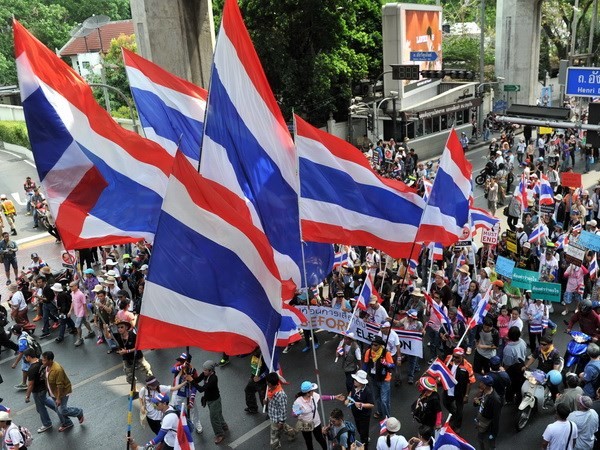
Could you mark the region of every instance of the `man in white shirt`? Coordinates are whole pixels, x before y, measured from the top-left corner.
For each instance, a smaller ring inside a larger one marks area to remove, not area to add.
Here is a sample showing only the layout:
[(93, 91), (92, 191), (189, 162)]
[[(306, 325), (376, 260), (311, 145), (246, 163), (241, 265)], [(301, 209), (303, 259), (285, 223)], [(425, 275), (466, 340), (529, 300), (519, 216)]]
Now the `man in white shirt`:
[(546, 450), (573, 450), (578, 434), (577, 426), (571, 421), (567, 420), (570, 413), (568, 405), (561, 403), (556, 406), (556, 416), (557, 420), (547, 426), (542, 436), (542, 448)]
[(178, 414), (174, 408), (169, 403), (169, 396), (164, 394), (157, 394), (151, 401), (156, 405), (156, 409), (160, 411), (163, 415), (160, 431), (147, 445), (155, 446), (159, 443), (164, 442), (164, 446), (167, 448), (174, 448), (177, 440), (177, 430), (179, 418)]
[(594, 448), (595, 438), (595, 434), (598, 430), (599, 420), (597, 412), (592, 407), (593, 401), (588, 395), (580, 395), (577, 400), (577, 410), (570, 413), (568, 417), (568, 421), (572, 421), (577, 427), (578, 434), (577, 441), (574, 447), (575, 450), (586, 450)]
[(377, 302), (377, 297), (373, 295), (370, 299), (369, 306), (366, 311), (368, 316), (369, 320), (378, 324), (382, 324), (387, 321), (388, 315), (384, 308)]

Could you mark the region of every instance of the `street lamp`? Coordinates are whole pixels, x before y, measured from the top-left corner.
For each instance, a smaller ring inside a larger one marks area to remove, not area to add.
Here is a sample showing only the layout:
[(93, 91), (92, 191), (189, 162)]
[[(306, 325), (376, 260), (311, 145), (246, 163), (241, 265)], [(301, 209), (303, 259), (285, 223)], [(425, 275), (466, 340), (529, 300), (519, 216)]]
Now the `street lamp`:
[(127, 105), (129, 109), (132, 121), (132, 125), (135, 132), (139, 134), (138, 125), (134, 113), (133, 106), (130, 100), (122, 91), (117, 88), (113, 86), (102, 83), (88, 83), (90, 87), (97, 87), (102, 88), (105, 90), (111, 90), (116, 93), (124, 100)]
[(390, 93), (394, 93), (394, 95), (387, 97), (383, 98), (379, 103), (374, 102), (374, 116), (375, 130), (375, 134), (376, 140), (379, 140), (379, 130), (378, 115), (378, 111), (380, 108), (383, 102), (390, 100), (394, 100), (394, 111), (395, 109), (395, 100), (398, 99), (398, 93), (393, 91), (390, 91)]

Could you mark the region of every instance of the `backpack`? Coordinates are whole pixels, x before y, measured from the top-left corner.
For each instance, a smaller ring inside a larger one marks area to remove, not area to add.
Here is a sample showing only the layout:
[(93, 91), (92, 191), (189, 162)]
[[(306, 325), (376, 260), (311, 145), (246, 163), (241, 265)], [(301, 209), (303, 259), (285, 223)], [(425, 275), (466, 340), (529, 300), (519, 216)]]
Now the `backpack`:
[(37, 340), (30, 335), (27, 335), (26, 339), (27, 341), (28, 347), (33, 349), (36, 353), (36, 357), (40, 357), (42, 353), (42, 350), (41, 346)]
[(7, 310), (6, 309), (4, 306), (0, 305), (0, 327), (4, 327), (9, 323)]
[(348, 421), (344, 421), (344, 425), (338, 432), (335, 437), (335, 442), (339, 442), (341, 435), (347, 432), (348, 433), (347, 440), (347, 448), (349, 448), (351, 444), (356, 441), (356, 428), (353, 423)]
[(29, 447), (31, 446), (33, 441), (33, 437), (31, 433), (26, 427), (22, 426), (18, 426), (18, 429), (22, 437), (24, 444), (25, 447)]

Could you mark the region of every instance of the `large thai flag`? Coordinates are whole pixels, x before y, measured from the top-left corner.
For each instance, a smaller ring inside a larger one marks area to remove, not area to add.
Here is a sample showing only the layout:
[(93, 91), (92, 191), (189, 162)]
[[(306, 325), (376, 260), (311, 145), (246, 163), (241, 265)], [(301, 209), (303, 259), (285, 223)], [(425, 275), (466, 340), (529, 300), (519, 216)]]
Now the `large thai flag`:
[(159, 145), (123, 128), (97, 103), (89, 86), (76, 72), (36, 39), (19, 22), (15, 21), (13, 25), (16, 62), (25, 117), (38, 174), (47, 196), (47, 200), (66, 248), (71, 249), (130, 242), (141, 239), (153, 240), (162, 201), (174, 158)]
[(471, 206), (470, 213), (472, 228), (478, 229), (491, 230), (500, 222), (500, 219), (494, 216), (489, 212), (482, 209)]
[(299, 157), (301, 190), (300, 207), (304, 238), (315, 242), (342, 242), (352, 245), (373, 246), (396, 258), (409, 256), (425, 203), (415, 191), (402, 182), (383, 178), (374, 172), (361, 152), (347, 142), (313, 127), (296, 115), (296, 145)]
[(427, 371), (427, 373), (437, 379), (441, 382), (444, 389), (447, 390), (456, 386), (457, 381), (450, 370), (443, 361), (438, 358), (436, 358)]
[(146, 137), (159, 144), (174, 156), (178, 149), (184, 153), (191, 161), (197, 165), (199, 160), (207, 95), (207, 91), (166, 71), (159, 66), (124, 48), (122, 48), (126, 72), (132, 93)]
[(449, 134), (445, 149), (441, 158), (429, 200), (423, 214), (416, 238), (417, 242), (438, 242), (445, 246), (451, 245), (458, 241), (463, 233), (463, 228), (469, 224), (469, 200), (472, 195), (472, 185), (471, 181), (472, 167), (465, 155), (456, 132), (453, 128)]
[(212, 68), (200, 166), (200, 172), (206, 178), (219, 184), (222, 194), (227, 202), (238, 205), (240, 211), (264, 232), (275, 251), (276, 262), (283, 280), (293, 280), (285, 294), (286, 299), (292, 297), (295, 286), (317, 285), (331, 271), (333, 252), (332, 245), (305, 244), (304, 253), (310, 280), (302, 284), (302, 255), (298, 200), (299, 186), (296, 151), (286, 123), (271, 90), (245, 26), (236, 0), (226, 0)]
[(300, 332), (300, 325), (307, 322), (306, 316), (296, 308), (284, 302), (282, 306), (282, 317), (280, 326), (277, 335), (277, 346), (286, 346), (301, 339)]
[(187, 416), (185, 408), (185, 405), (184, 405), (180, 414), (176, 431), (177, 437), (174, 447), (175, 450), (195, 450), (195, 446), (193, 440), (192, 434), (187, 421)]
[(450, 426), (447, 424), (441, 428), (440, 433), (434, 444), (433, 450), (475, 450), (475, 448), (471, 445), (464, 439), (454, 432)]
[(180, 347), (192, 345), (211, 351), (239, 354), (251, 352), (257, 345), (261, 347), (263, 357), (269, 365), (276, 335), (280, 326), (283, 306), (281, 299), (282, 284), (271, 246), (263, 232), (254, 225), (245, 213), (243, 206), (229, 202), (222, 194), (222, 187), (211, 180), (202, 177), (183, 154), (178, 152), (175, 159), (160, 217), (141, 309), (137, 345), (139, 349)]

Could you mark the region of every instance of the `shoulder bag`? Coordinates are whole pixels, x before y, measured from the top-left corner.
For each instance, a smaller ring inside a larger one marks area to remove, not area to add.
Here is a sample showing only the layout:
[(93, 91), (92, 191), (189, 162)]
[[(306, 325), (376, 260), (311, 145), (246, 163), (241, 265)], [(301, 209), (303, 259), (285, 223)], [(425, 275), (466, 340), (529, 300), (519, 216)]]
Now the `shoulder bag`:
[(314, 420), (314, 419), (316, 415), (316, 404), (314, 400), (315, 399), (312, 399), (313, 407), (313, 413), (312, 420), (307, 421), (305, 420), (298, 419), (296, 426), (296, 431), (301, 432), (312, 432), (315, 427)]

